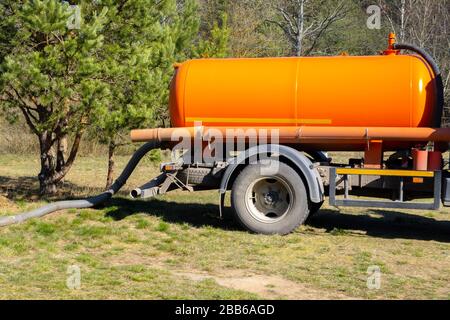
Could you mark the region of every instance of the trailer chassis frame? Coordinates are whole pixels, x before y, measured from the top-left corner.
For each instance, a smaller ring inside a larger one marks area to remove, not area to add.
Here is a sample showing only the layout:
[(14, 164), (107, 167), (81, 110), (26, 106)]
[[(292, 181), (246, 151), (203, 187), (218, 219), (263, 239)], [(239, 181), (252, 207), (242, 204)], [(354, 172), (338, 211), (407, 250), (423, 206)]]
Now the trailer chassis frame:
[[(442, 171), (426, 171), (404, 170), (394, 170), (382, 169), (378, 170), (366, 169), (340, 168), (330, 167), (329, 194), (329, 205), (336, 207), (359, 207), (382, 208), (405, 209), (439, 210), (441, 203), (442, 181)], [(368, 175), (391, 176), (399, 177), (399, 199), (394, 201), (364, 200), (357, 200), (349, 198), (348, 174), (357, 175)], [(408, 202), (404, 201), (404, 177), (425, 177), (434, 179), (433, 201), (432, 203), (414, 202)], [(344, 191), (344, 199), (338, 199), (336, 196), (337, 179), (339, 175), (343, 175)]]

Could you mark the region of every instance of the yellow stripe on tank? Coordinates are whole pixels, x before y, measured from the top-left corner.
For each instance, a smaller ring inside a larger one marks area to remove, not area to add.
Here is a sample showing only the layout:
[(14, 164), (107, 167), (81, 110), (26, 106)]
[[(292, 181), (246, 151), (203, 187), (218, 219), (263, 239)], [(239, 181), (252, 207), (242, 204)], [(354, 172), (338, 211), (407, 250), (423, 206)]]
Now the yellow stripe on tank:
[(273, 119), (265, 118), (219, 118), (197, 117), (187, 117), (186, 120), (188, 122), (194, 122), (198, 121), (212, 123), (265, 123), (269, 124), (273, 123), (278, 124), (290, 124), (295, 125), (296, 123), (303, 124), (330, 124), (332, 123), (331, 119), (306, 119), (284, 118), (277, 118)]

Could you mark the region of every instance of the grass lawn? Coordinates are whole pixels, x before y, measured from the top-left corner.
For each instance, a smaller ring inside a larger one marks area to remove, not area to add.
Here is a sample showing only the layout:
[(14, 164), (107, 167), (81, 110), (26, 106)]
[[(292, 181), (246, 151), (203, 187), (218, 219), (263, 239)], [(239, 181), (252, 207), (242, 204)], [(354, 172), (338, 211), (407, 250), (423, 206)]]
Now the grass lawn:
[[(356, 298), (421, 299), (450, 298), (450, 210), (443, 208), (440, 212), (403, 210), (336, 209), (326, 205), (311, 221), (288, 236), (266, 236), (250, 234), (240, 229), (232, 219), (229, 207), (223, 220), (218, 217), (218, 195), (216, 191), (194, 193), (176, 192), (148, 201), (129, 201), (127, 194), (131, 188), (142, 184), (157, 174), (157, 168), (148, 161), (141, 164), (128, 182), (122, 193), (101, 209), (67, 210), (21, 224), (0, 229), (0, 298), (51, 299), (93, 299), (97, 298), (142, 299), (257, 299), (272, 298), (293, 299)], [(42, 205), (44, 201), (36, 198), (38, 163), (38, 156), (21, 157), (10, 155), (0, 155), (0, 215), (13, 214)], [(60, 198), (79, 197), (101, 191), (105, 182), (106, 170), (106, 158), (92, 157), (79, 157), (64, 184)], [(371, 265), (381, 269), (381, 288), (367, 289), (368, 269)], [(66, 283), (71, 276), (72, 265), (81, 271), (81, 286), (77, 289), (69, 289)], [(123, 167), (129, 157), (118, 157), (118, 168)]]

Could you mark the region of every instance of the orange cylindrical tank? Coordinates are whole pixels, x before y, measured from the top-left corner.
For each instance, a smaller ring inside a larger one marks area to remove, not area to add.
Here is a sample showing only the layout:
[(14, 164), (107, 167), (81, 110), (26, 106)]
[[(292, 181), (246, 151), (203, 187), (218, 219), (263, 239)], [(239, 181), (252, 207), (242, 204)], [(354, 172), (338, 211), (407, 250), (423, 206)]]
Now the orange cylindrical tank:
[(428, 153), (427, 170), (430, 171), (437, 171), (442, 169), (442, 153), (438, 151), (430, 151)]
[(431, 127), (438, 111), (435, 105), (435, 88), (432, 69), (421, 57), (414, 55), (404, 55), (390, 54), (377, 56), (346, 56), (324, 57), (230, 59), (209, 59), (191, 60), (178, 65), (171, 85), (170, 100), (170, 110), (172, 126), (177, 127), (192, 126), (196, 120), (207, 126), (294, 126), (405, 127)]
[(425, 150), (413, 149), (412, 150), (413, 166), (414, 170), (419, 170), (426, 171), (428, 167), (428, 151)]

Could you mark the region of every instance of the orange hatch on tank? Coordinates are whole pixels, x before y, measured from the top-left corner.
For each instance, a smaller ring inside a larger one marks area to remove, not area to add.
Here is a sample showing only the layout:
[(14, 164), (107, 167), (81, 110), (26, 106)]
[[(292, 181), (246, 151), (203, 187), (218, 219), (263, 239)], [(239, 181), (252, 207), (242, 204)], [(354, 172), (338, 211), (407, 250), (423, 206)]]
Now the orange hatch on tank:
[[(293, 126), (382, 127), (432, 127), (437, 113), (435, 94), (436, 90), (433, 72), (425, 60), (417, 55), (399, 55), (396, 50), (389, 49), (379, 56), (349, 56), (282, 58), (224, 59), (209, 59), (191, 60), (176, 66), (176, 71), (171, 84), (170, 107), (172, 126), (177, 127), (193, 126), (196, 120), (207, 126)], [(390, 48), (393, 42), (391, 38)]]

